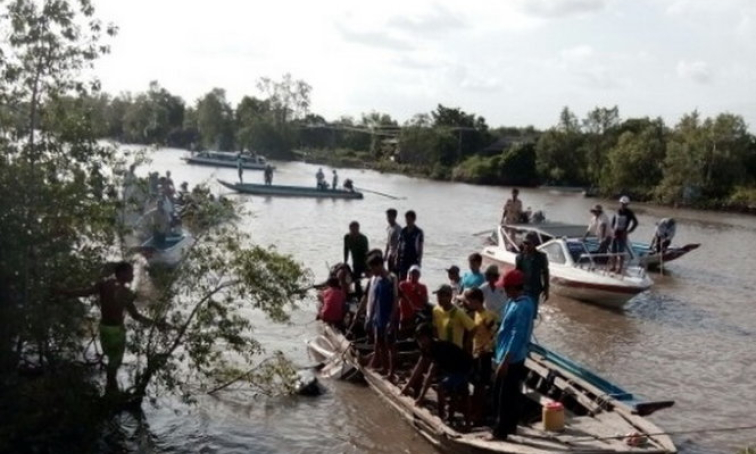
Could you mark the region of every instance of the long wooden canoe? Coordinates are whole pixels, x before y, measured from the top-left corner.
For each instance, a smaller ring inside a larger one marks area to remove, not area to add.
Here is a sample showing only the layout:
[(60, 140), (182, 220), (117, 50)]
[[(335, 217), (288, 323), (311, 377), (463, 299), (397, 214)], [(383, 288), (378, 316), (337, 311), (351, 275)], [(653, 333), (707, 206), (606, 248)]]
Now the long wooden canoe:
[(302, 197), (317, 198), (348, 199), (362, 199), (364, 195), (360, 192), (343, 190), (341, 189), (319, 189), (312, 187), (273, 185), (256, 184), (246, 183), (232, 183), (221, 180), (217, 181), (225, 187), (241, 193), (265, 196)]
[[(584, 378), (585, 369), (569, 360), (540, 347), (533, 349), (526, 363), (528, 372), (523, 391), (527, 399), (528, 420), (521, 422), (516, 435), (512, 435), (505, 441), (489, 440), (490, 427), (475, 427), (469, 432), (460, 431), (439, 418), (431, 409), (435, 404), (435, 394), (429, 390), (425, 405), (416, 405), (413, 398), (400, 394), (401, 379), (398, 386), (362, 364), (357, 346), (351, 344), (342, 333), (331, 326), (323, 325), (323, 336), (333, 347), (339, 358), (349, 362), (360, 371), (371, 388), (392, 407), (427, 440), (441, 451), (457, 454), (553, 454), (561, 453), (604, 454), (614, 453), (670, 454), (677, 452), (672, 440), (644, 416), (655, 410), (671, 406), (673, 402), (638, 402), (631, 394), (591, 373)], [(542, 406), (555, 401), (561, 402), (565, 408), (565, 429), (560, 432), (546, 432), (537, 416)]]

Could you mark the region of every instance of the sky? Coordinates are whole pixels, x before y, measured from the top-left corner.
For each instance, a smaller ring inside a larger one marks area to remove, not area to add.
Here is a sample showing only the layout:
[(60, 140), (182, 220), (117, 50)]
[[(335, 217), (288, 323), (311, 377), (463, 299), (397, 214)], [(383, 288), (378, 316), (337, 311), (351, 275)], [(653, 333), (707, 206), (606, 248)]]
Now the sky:
[(262, 76), (280, 79), (285, 72), (312, 85), (311, 110), (330, 120), (372, 111), (385, 112), (402, 122), (442, 104), (484, 116), (490, 126), (554, 126), (562, 108), (568, 105), (580, 118), (595, 107), (619, 107), (621, 117), (661, 116), (671, 126), (684, 114), (697, 109), (706, 117), (728, 112), (742, 115), (752, 131), (756, 130), (756, 0), (384, 0), (371, 2), (350, 0), (295, 1), (221, 0), (94, 0), (101, 20), (119, 25), (119, 34), (111, 40), (111, 54), (98, 61), (97, 73), (108, 93), (145, 91), (152, 80), (191, 103), (214, 87), (224, 88), (232, 104), (246, 95), (259, 95), (255, 83)]

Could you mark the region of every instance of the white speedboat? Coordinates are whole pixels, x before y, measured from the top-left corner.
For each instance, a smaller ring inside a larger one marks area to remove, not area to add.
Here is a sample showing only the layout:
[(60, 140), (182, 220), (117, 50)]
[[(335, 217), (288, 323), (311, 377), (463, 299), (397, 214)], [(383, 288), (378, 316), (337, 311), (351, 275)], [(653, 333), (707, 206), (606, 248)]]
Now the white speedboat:
[(531, 232), (536, 233), (542, 242), (537, 249), (547, 254), (549, 264), (551, 293), (615, 309), (621, 308), (636, 295), (650, 288), (653, 282), (631, 251), (625, 254), (625, 265), (622, 273), (609, 272), (606, 263), (608, 259), (619, 254), (600, 254), (591, 252), (581, 239), (586, 227), (555, 223), (534, 224), (519, 224), (496, 228), (482, 252), (484, 264), (495, 264), (504, 269), (513, 269), (524, 236)]
[[(203, 151), (186, 156), (182, 158), (188, 163), (193, 164), (217, 167), (225, 167), (236, 168), (238, 165), (238, 152), (233, 152)], [(242, 154), (242, 168), (249, 170), (264, 170), (268, 164), (264, 157), (257, 155)]]
[(194, 243), (195, 239), (192, 235), (181, 230), (177, 232), (168, 234), (162, 241), (157, 240), (155, 236), (151, 237), (143, 243), (139, 249), (141, 253), (145, 256), (150, 266), (155, 266), (174, 267), (178, 265)]

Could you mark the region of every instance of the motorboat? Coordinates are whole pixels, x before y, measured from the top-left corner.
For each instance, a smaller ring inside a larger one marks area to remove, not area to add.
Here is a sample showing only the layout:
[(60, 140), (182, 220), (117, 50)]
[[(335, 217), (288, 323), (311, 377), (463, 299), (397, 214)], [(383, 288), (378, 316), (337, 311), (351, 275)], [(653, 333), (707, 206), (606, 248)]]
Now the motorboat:
[[(520, 251), (522, 238), (529, 234), (536, 234), (539, 239), (538, 250), (546, 253), (549, 262), (550, 280), (550, 291), (554, 294), (615, 309), (620, 309), (635, 296), (649, 289), (653, 283), (645, 269), (631, 250), (623, 254), (599, 253), (589, 248), (589, 244), (581, 240), (585, 231), (585, 226), (556, 223), (542, 223), (540, 224), (513, 224), (497, 227), (482, 250), (484, 265), (494, 264), (505, 270), (514, 268), (517, 255)], [(621, 272), (613, 272), (608, 269), (607, 260), (621, 256), (625, 261)]]
[[(674, 401), (645, 401), (571, 360), (540, 345), (532, 344), (525, 365), (527, 372), (523, 387), (524, 401), (524, 412), (516, 433), (505, 440), (490, 440), (490, 426), (484, 423), (466, 430), (447, 420), (442, 420), (434, 409), (438, 406), (436, 391), (432, 387), (421, 404), (416, 404), (414, 399), (400, 392), (409, 372), (405, 366), (411, 366), (420, 354), (416, 351), (400, 353), (400, 366), (395, 383), (364, 365), (371, 346), (348, 340), (344, 333), (332, 325), (323, 324), (323, 333), (310, 346), (315, 353), (336, 362), (346, 362), (361, 373), (370, 388), (439, 451), (454, 453), (499, 454), (547, 454), (568, 453), (601, 454), (618, 453), (669, 454), (677, 452), (674, 443), (668, 435), (646, 417), (652, 413), (672, 406)], [(543, 410), (556, 404), (564, 408), (564, 427), (558, 431), (547, 430), (542, 419)], [(322, 370), (341, 370), (328, 363)]]
[(139, 251), (145, 256), (150, 266), (176, 267), (195, 243), (195, 238), (190, 234), (179, 228), (179, 230), (165, 235), (164, 239), (159, 239), (154, 235), (149, 238), (139, 247)]
[[(238, 164), (239, 152), (202, 151), (183, 157), (186, 162), (192, 164), (219, 167), (224, 167), (237, 168)], [(268, 164), (266, 160), (263, 156), (257, 155), (241, 154), (242, 163), (242, 167), (247, 170), (264, 170)]]
[(268, 185), (262, 184), (240, 183), (232, 183), (218, 179), (218, 183), (237, 192), (256, 195), (267, 196), (301, 197), (316, 198), (349, 199), (362, 199), (364, 195), (360, 192), (343, 189), (336, 189), (326, 188), (320, 189), (315, 187), (303, 186)]

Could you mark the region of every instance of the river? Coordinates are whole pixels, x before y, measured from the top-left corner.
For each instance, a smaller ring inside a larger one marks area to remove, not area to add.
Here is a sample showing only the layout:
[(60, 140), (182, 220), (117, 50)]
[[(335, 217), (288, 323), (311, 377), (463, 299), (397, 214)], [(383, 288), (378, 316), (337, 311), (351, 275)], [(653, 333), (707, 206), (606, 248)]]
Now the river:
[[(652, 417), (659, 426), (670, 431), (731, 426), (753, 423), (756, 407), (756, 318), (753, 271), (756, 267), (756, 218), (735, 214), (703, 212), (633, 204), (640, 225), (633, 238), (650, 240), (655, 220), (668, 215), (678, 219), (676, 244), (701, 243), (701, 248), (666, 266), (666, 275), (653, 274), (654, 287), (635, 298), (624, 312), (615, 312), (554, 296), (545, 304), (535, 333), (539, 341), (581, 362), (628, 389), (650, 399), (674, 399), (677, 405)], [(126, 418), (120, 423), (127, 434), (126, 449), (151, 452), (256, 453), (432, 453), (437, 452), (367, 388), (327, 380), (325, 395), (315, 398), (292, 397), (256, 400), (244, 395), (225, 394), (220, 398), (203, 398), (191, 408), (172, 400), (162, 400), (157, 408), (145, 404), (145, 419), (139, 422)], [(399, 201), (368, 193), (362, 201), (268, 198), (236, 196), (252, 214), (241, 221), (258, 244), (273, 244), (310, 268), (318, 279), (326, 273), (326, 264), (341, 261), (343, 236), (350, 221), (358, 220), (373, 246), (384, 245), (385, 209), (415, 210), (427, 241), (422, 280), (432, 288), (445, 280), (444, 268), (455, 263), (464, 269), (468, 253), (481, 250), (481, 238), (472, 234), (495, 226), (510, 189), (441, 182), (362, 170), (340, 169), (340, 179), (353, 178), (356, 186), (407, 198)], [(310, 364), (304, 342), (318, 333), (312, 320), (315, 304), (313, 296), (292, 313), (292, 325), (276, 325), (253, 313), (257, 336), (271, 350), (280, 349), (299, 365)], [(547, 219), (587, 223), (589, 207), (600, 201), (610, 213), (617, 203), (524, 188), (521, 193), (524, 205), (545, 211)], [(217, 193), (228, 193), (214, 183), (216, 178), (235, 180), (236, 170), (186, 165), (180, 158), (184, 151), (165, 149), (152, 153), (152, 161), (138, 172), (171, 170), (176, 184), (210, 182)], [(731, 453), (756, 439), (756, 431), (724, 433), (698, 433), (677, 436), (673, 438), (682, 453)], [(277, 163), (274, 184), (314, 185), (317, 166), (300, 163)], [(245, 181), (262, 182), (262, 172), (245, 171)]]

